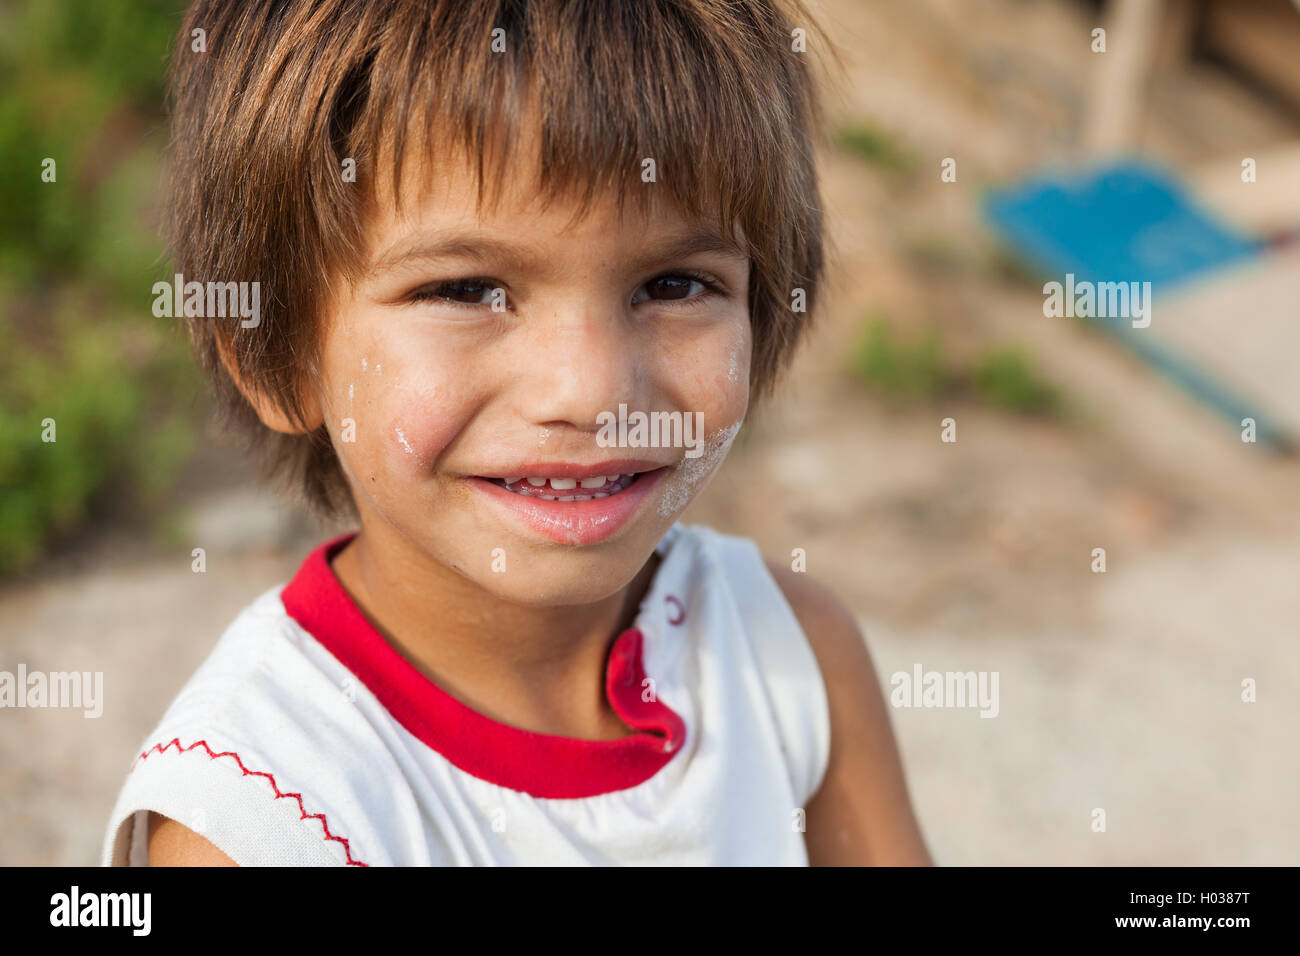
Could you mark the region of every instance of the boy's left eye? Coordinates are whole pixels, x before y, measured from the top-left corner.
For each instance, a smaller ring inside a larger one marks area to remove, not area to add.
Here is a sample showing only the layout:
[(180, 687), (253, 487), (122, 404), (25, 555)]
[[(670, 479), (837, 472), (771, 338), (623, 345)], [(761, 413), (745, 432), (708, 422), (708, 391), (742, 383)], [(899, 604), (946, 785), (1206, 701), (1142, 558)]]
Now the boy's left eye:
[(633, 304), (649, 301), (674, 301), (691, 299), (708, 292), (716, 291), (716, 287), (707, 278), (687, 273), (673, 273), (659, 276), (647, 282), (637, 290), (632, 299)]

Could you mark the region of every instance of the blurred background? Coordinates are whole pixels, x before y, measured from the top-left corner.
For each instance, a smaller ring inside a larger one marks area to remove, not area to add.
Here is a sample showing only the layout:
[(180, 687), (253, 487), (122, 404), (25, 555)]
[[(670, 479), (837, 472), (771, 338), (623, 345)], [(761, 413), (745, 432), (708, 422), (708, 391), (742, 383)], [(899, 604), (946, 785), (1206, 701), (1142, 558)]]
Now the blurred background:
[[(949, 864), (1300, 864), (1300, 650), (1300, 245), (1300, 14), (1288, 0), (825, 0), (812, 4), (847, 57), (847, 72), (832, 93), (833, 139), (822, 162), (833, 249), (831, 288), (816, 331), (776, 398), (754, 412), (723, 469), (686, 518), (753, 537), (775, 561), (804, 549), (808, 572), (834, 588), (858, 615), (886, 690), (895, 671), (998, 671), (1001, 711), (990, 720), (969, 709), (891, 709), (920, 820), (938, 862)], [(164, 62), (180, 13), (178, 0), (0, 1), (0, 658), (0, 671), (103, 671), (105, 708), (97, 720), (73, 710), (0, 709), (0, 864), (96, 864), (108, 812), (139, 743), (242, 606), (291, 575), (307, 551), (330, 532), (270, 489), (215, 426), (179, 329), (151, 315), (152, 282), (171, 277), (157, 237)], [(1150, 327), (1044, 314), (1044, 282), (1090, 278), (1154, 282)], [(206, 573), (191, 572), (191, 548), (206, 548)], [(57, 421), (57, 442), (41, 441), (45, 418)], [(941, 441), (942, 420), (955, 421), (957, 441)], [(55, 159), (56, 181), (42, 182), (45, 158)]]

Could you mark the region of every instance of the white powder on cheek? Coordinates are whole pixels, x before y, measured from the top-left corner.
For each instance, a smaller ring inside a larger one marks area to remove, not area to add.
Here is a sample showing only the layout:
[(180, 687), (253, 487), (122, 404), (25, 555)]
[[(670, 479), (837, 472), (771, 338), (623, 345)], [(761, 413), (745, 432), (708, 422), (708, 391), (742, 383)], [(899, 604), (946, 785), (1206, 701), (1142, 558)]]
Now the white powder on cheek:
[(665, 480), (659, 510), (660, 516), (667, 517), (683, 510), (721, 464), (742, 425), (743, 420), (715, 432), (707, 438), (701, 455), (695, 458), (683, 458)]
[(742, 374), (741, 361), (742, 355), (746, 350), (749, 336), (748, 328), (743, 328), (738, 333), (732, 344), (729, 358), (727, 379), (729, 384), (735, 384), (739, 382)]
[[(450, 406), (444, 398), (444, 390), (438, 385), (423, 384), (419, 386), (396, 382), (383, 388), (383, 392), (398, 392), (398, 397), (385, 408), (386, 427), (391, 437), (385, 440), (385, 457), (393, 458), (398, 447), (422, 469), (429, 469), (456, 430), (456, 414), (454, 406)], [(379, 392), (372, 388), (370, 392), (362, 392), (363, 405), (368, 401), (373, 405)]]

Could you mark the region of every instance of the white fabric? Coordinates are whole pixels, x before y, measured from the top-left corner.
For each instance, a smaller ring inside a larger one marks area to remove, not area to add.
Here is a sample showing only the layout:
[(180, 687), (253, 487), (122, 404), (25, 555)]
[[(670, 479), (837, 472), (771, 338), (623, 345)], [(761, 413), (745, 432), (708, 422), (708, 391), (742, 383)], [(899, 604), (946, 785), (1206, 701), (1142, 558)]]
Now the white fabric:
[[(659, 544), (663, 560), (634, 622), (644, 635), (644, 671), (654, 678), (658, 697), (684, 720), (686, 741), (668, 763), (638, 786), (577, 799), (539, 798), (472, 777), (407, 731), (346, 668), (285, 613), (278, 587), (266, 592), (236, 619), (145, 741), (113, 809), (103, 848), (103, 865), (145, 865), (144, 811), (154, 810), (202, 834), (240, 865), (341, 865), (351, 860), (372, 865), (619, 864), (688, 865), (807, 864), (800, 812), (821, 784), (828, 756), (830, 728), (824, 685), (816, 660), (791, 610), (751, 541), (679, 524)], [(671, 626), (667, 594), (679, 597), (688, 611), (684, 624)]]

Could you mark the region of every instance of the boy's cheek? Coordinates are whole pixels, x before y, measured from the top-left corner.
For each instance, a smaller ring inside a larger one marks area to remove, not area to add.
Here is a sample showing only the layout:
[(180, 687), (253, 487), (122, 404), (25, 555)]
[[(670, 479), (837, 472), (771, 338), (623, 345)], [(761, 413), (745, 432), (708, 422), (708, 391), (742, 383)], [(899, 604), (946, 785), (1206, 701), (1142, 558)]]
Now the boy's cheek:
[(441, 385), (400, 386), (385, 405), (379, 418), (382, 423), (382, 451), (392, 471), (401, 474), (429, 474), (440, 454), (454, 439), (462, 427), (462, 411), (451, 397), (451, 390)]
[(748, 408), (750, 359), (752, 344), (751, 334), (747, 325), (722, 331), (709, 342), (699, 344), (696, 348), (679, 350), (668, 359), (667, 374), (677, 382), (678, 401), (685, 411), (703, 413), (705, 429), (710, 432), (729, 427), (743, 418)]
[(335, 389), (330, 430), (337, 450), (354, 474), (388, 474), (397, 478), (427, 475), (443, 450), (455, 437), (461, 427), (462, 411), (450, 397), (452, 389), (432, 383), (405, 384), (381, 364), (377, 373), (373, 365), (359, 376)]

